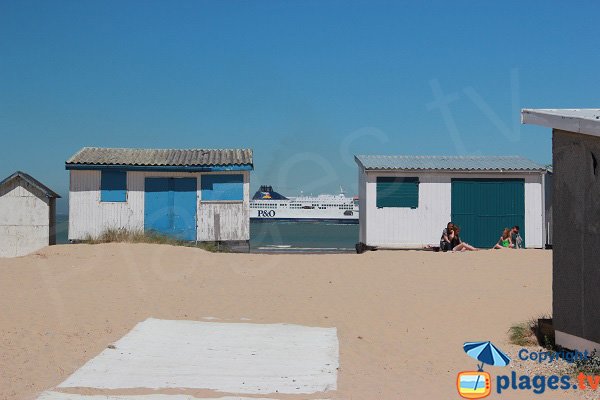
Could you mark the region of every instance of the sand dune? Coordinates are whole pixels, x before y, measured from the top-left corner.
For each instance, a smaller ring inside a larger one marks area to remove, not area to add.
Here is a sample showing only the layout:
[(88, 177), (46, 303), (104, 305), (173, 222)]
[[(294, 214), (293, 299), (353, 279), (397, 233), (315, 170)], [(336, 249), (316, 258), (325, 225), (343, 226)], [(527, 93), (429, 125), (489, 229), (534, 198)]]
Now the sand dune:
[[(34, 399), (43, 391), (56, 387), (76, 370), (126, 334), (139, 322), (149, 318), (228, 322), (283, 323), (337, 328), (339, 340), (339, 368), (337, 390), (328, 392), (326, 398), (361, 399), (458, 398), (455, 387), (456, 372), (475, 368), (475, 361), (464, 354), (462, 345), (464, 341), (491, 340), (509, 353), (517, 348), (507, 343), (506, 330), (514, 323), (551, 311), (551, 252), (539, 250), (493, 251), (453, 254), (418, 251), (380, 251), (362, 254), (300, 255), (216, 254), (197, 249), (156, 245), (107, 244), (54, 246), (27, 257), (0, 260), (0, 346), (0, 399)], [(200, 397), (223, 397), (210, 392), (186, 391), (188, 395)], [(509, 398), (531, 398), (533, 393), (510, 393)], [(315, 399), (325, 397), (319, 393), (301, 397)], [(541, 398), (556, 398), (561, 393), (548, 393)]]

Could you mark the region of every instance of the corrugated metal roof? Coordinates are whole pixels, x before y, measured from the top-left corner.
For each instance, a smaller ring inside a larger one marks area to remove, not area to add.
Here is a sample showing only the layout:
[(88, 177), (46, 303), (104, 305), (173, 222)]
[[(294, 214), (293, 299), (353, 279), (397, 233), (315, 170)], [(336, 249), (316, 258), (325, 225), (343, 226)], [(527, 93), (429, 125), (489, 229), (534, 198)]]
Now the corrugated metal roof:
[(355, 158), (356, 162), (367, 170), (452, 170), (481, 171), (544, 171), (545, 167), (525, 158), (518, 156), (421, 156), (399, 155), (357, 155)]
[(30, 175), (24, 172), (20, 171), (16, 171), (16, 172), (12, 174), (0, 182), (0, 187), (4, 185), (14, 179), (20, 178), (22, 179), (39, 190), (46, 196), (50, 198), (61, 198), (61, 196), (36, 179)]
[(251, 149), (145, 149), (123, 148), (105, 148), (85, 147), (66, 161), (67, 165), (77, 164), (82, 165), (118, 165), (141, 166), (217, 166), (240, 165), (253, 165), (253, 154)]

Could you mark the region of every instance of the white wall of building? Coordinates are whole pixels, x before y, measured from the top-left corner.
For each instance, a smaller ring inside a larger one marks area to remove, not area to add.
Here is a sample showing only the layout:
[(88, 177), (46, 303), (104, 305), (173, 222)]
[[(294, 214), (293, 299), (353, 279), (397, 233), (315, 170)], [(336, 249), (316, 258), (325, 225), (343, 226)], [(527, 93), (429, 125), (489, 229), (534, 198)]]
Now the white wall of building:
[[(525, 180), (525, 227), (527, 247), (542, 248), (544, 243), (544, 213), (542, 175), (538, 173), (464, 173), (438, 171), (427, 172), (367, 171), (359, 168), (360, 225), (360, 241), (368, 245), (395, 248), (419, 248), (429, 244), (438, 246), (442, 230), (451, 219), (451, 178), (519, 178)], [(417, 209), (403, 208), (376, 208), (376, 178), (382, 176), (419, 177), (419, 205)]]
[(0, 257), (13, 257), (26, 255), (51, 244), (51, 222), (54, 205), (54, 201), (48, 198), (36, 188), (21, 179), (17, 178), (10, 181), (0, 188)]
[[(197, 177), (197, 237), (199, 241), (232, 240), (249, 240), (249, 171), (231, 171), (214, 173), (208, 172), (173, 172), (127, 171), (127, 202), (100, 202), (100, 192), (101, 170), (70, 170), (69, 223), (69, 240), (84, 240), (98, 236), (108, 229), (124, 229), (134, 231), (143, 231), (144, 224), (145, 179), (155, 177)], [(242, 174), (244, 178), (244, 201), (210, 202), (203, 202), (201, 198), (201, 176), (210, 174)], [(220, 222), (218, 229), (214, 227), (215, 220)], [(214, 214), (219, 214), (219, 218), (215, 219)]]
[(367, 188), (366, 181), (367, 177), (363, 169), (359, 167), (359, 184), (358, 188), (359, 215), (359, 242), (367, 243), (366, 239), (367, 225), (369, 210), (367, 207)]

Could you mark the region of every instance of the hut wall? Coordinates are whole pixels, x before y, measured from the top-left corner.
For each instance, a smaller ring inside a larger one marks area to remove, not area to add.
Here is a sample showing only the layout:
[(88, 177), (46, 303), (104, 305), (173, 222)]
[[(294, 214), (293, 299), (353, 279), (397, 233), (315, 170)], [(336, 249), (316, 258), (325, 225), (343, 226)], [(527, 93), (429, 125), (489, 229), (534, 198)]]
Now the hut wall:
[[(451, 219), (451, 178), (519, 178), (524, 179), (526, 246), (536, 248), (544, 247), (544, 230), (543, 180), (540, 173), (487, 173), (424, 171), (407, 172), (389, 171), (367, 171), (360, 183), (360, 197), (365, 200), (360, 205), (361, 241), (369, 245), (395, 248), (419, 248), (428, 244), (438, 245), (442, 230)], [(417, 208), (376, 208), (376, 178), (385, 176), (404, 177), (419, 177), (419, 204)]]
[(50, 244), (50, 228), (51, 202), (46, 196), (37, 189), (21, 179), (13, 179), (0, 188), (0, 257), (13, 257), (25, 255), (40, 249)]
[(599, 265), (600, 251), (600, 137), (553, 129), (553, 221), (556, 228), (553, 232), (553, 318), (557, 343), (568, 348), (582, 350), (596, 347), (600, 349), (600, 273)]
[[(199, 241), (229, 240), (242, 241), (249, 241), (249, 175), (247, 171), (218, 172), (218, 174), (244, 174), (244, 200), (232, 202), (203, 202), (201, 198), (201, 176), (214, 173), (182, 172), (127, 171), (127, 200), (123, 202), (100, 202), (100, 192), (101, 170), (71, 170), (70, 182), (69, 217), (69, 240), (84, 240), (98, 236), (108, 229), (124, 229), (134, 231), (142, 231), (144, 227), (144, 219), (145, 179), (155, 177), (197, 177), (197, 237)], [(216, 219), (221, 224), (215, 230), (215, 214), (220, 216)], [(220, 237), (215, 236), (216, 232)]]

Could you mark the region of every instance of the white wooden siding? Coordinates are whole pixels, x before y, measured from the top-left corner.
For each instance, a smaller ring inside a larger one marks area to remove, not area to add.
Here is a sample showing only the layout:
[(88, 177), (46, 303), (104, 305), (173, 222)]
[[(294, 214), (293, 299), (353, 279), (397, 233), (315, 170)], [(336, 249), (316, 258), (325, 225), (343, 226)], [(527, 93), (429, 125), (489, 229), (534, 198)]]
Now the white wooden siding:
[[(249, 171), (233, 171), (221, 172), (217, 174), (242, 174), (244, 178), (244, 200), (239, 202), (201, 202), (201, 176), (215, 173), (180, 172), (127, 171), (127, 200), (123, 202), (100, 202), (100, 186), (101, 172), (97, 170), (71, 170), (69, 208), (69, 240), (85, 240), (91, 237), (96, 237), (108, 229), (124, 229), (134, 231), (140, 231), (144, 229), (144, 219), (145, 179), (155, 177), (195, 177), (197, 181), (197, 237), (199, 241), (228, 240), (249, 240)], [(207, 216), (219, 213), (221, 222), (220, 231), (222, 238), (218, 239), (210, 234), (215, 232), (212, 220)]]
[[(250, 194), (249, 183), (249, 173), (244, 173), (243, 198), (243, 202), (219, 201), (204, 202), (200, 197), (200, 206), (198, 210), (199, 219), (198, 230), (198, 241), (224, 241), (249, 240), (250, 235), (249, 226), (249, 198)], [(218, 226), (214, 225), (219, 222)]]
[(368, 211), (366, 198), (366, 176), (364, 172), (364, 169), (359, 166), (359, 184), (358, 188), (359, 192), (358, 196), (359, 208), (359, 242), (366, 243), (367, 217)]
[(0, 189), (0, 257), (13, 257), (26, 255), (50, 244), (50, 225), (51, 205), (49, 199), (37, 189), (21, 179), (12, 179)]
[(545, 210), (544, 199), (543, 174), (532, 174), (525, 177), (525, 230), (526, 238), (525, 242), (527, 247), (532, 248), (543, 248), (545, 240)]
[[(359, 175), (359, 196), (366, 199), (360, 205), (360, 229), (361, 241), (369, 245), (384, 247), (417, 248), (430, 244), (438, 245), (442, 230), (451, 219), (451, 178), (520, 178), (525, 180), (525, 227), (527, 247), (539, 248), (543, 247), (543, 226), (544, 210), (542, 200), (543, 187), (541, 173), (520, 174), (506, 173), (470, 173), (424, 172), (368, 171)], [(403, 208), (376, 208), (376, 178), (379, 176), (418, 177), (420, 182), (419, 187), (419, 204), (417, 209)]]

